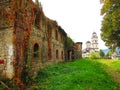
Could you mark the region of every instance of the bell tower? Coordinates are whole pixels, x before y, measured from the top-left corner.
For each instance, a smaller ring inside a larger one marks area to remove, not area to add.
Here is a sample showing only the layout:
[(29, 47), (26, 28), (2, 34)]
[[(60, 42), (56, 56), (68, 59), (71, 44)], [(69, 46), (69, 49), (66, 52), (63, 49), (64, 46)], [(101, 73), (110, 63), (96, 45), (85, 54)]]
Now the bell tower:
[(92, 48), (95, 52), (99, 50), (98, 45), (98, 37), (96, 33), (97, 32), (93, 32), (92, 36), (91, 40), (92, 38)]

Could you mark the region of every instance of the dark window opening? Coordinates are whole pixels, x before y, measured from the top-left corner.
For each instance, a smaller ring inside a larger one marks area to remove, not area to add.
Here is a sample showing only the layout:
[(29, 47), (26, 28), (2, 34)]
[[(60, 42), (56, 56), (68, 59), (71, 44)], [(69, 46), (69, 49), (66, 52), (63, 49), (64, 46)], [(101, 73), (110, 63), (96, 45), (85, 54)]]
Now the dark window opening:
[(56, 59), (60, 58), (59, 57), (58, 50), (56, 50)]
[(34, 58), (40, 57), (39, 56), (39, 46), (40, 45), (36, 44), (34, 46)]

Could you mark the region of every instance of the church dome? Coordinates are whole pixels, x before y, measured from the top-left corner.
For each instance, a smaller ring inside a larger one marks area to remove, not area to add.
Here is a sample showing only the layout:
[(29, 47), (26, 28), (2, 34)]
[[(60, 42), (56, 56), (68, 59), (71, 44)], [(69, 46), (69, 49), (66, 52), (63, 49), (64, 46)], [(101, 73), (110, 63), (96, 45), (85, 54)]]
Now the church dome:
[(93, 32), (93, 34), (96, 34), (96, 32)]
[(98, 38), (97, 34), (95, 33), (97, 32), (93, 32), (92, 37), (93, 38)]
[(92, 43), (89, 41), (85, 42), (88, 43)]

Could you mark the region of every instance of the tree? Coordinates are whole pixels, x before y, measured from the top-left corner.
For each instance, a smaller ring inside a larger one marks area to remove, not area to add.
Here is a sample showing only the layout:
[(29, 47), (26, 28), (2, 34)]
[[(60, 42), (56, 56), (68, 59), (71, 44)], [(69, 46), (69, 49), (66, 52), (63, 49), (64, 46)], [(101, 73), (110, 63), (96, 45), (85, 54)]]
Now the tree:
[(111, 58), (111, 56), (113, 53), (113, 51), (111, 49), (107, 54), (106, 56), (109, 58)]
[(103, 50), (99, 50), (101, 51), (99, 53), (101, 58), (103, 58), (105, 56), (105, 52), (104, 54)]
[(104, 17), (102, 23), (101, 32), (101, 36), (106, 45), (110, 47), (108, 48), (115, 49), (115, 47), (120, 47), (120, 38), (119, 40), (120, 36), (120, 13), (119, 15), (120, 11), (120, 0), (104, 0), (104, 3), (101, 10), (101, 15), (105, 16)]

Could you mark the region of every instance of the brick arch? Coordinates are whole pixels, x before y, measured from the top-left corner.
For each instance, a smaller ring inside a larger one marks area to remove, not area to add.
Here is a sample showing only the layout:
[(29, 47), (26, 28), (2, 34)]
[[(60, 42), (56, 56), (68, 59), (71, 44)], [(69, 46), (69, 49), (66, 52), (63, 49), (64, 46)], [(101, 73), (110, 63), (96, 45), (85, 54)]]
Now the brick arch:
[(39, 58), (40, 56), (40, 46), (38, 42), (36, 42), (33, 44), (32, 53), (33, 59)]

